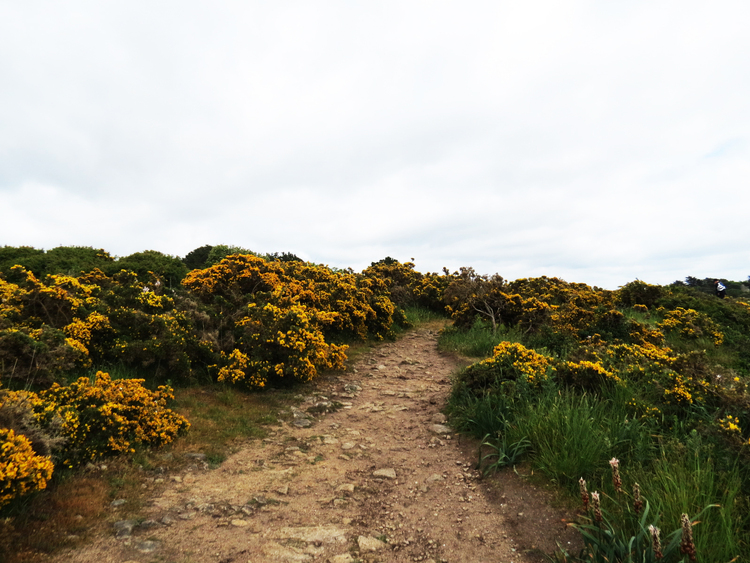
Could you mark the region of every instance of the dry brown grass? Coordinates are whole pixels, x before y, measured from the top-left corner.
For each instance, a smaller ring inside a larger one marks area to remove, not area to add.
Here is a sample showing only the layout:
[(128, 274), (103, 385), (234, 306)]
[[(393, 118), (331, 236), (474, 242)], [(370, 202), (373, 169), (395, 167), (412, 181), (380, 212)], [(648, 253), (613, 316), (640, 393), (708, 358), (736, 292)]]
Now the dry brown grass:
[(38, 560), (42, 555), (83, 540), (101, 525), (101, 517), (107, 504), (108, 494), (108, 483), (100, 476), (85, 473), (71, 476), (55, 483), (29, 501), (27, 505), (21, 508), (18, 515), (4, 520), (0, 529), (0, 558), (6, 563), (25, 563)]

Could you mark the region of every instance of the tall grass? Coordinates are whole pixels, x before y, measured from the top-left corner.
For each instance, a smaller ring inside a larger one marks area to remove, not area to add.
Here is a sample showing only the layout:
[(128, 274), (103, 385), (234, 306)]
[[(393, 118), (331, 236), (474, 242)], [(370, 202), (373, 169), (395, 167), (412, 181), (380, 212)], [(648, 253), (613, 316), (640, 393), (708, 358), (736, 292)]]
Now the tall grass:
[[(628, 394), (621, 388), (615, 387), (600, 395), (581, 394), (569, 389), (560, 388), (551, 382), (533, 394), (507, 396), (489, 393), (477, 396), (457, 385), (447, 410), (455, 427), (479, 438), (494, 437), (493, 448), (528, 440), (530, 444), (525, 458), (533, 469), (544, 474), (574, 498), (578, 496), (580, 478), (585, 478), (592, 488), (603, 493), (603, 503), (609, 499), (630, 502), (615, 491), (609, 462), (613, 457), (620, 460), (626, 489), (638, 482), (645, 498), (650, 502), (654, 521), (664, 530), (678, 530), (681, 513), (697, 514), (710, 504), (721, 505), (704, 512), (701, 523), (694, 528), (696, 545), (704, 563), (725, 563), (749, 548), (741, 540), (743, 527), (747, 527), (747, 509), (741, 505), (741, 480), (737, 464), (728, 471), (717, 468), (711, 444), (703, 444), (695, 431), (684, 445), (676, 437), (660, 435), (648, 420), (635, 420), (629, 415)], [(609, 509), (615, 526), (626, 526), (630, 514), (612, 505)]]
[(414, 305), (412, 306), (407, 306), (404, 310), (407, 321), (413, 325), (417, 325), (434, 322), (445, 322), (447, 319), (446, 315), (438, 313), (423, 306)]
[(702, 561), (728, 562), (743, 550), (739, 539), (743, 525), (747, 523), (748, 515), (745, 507), (740, 506), (741, 481), (737, 464), (727, 472), (719, 471), (713, 458), (714, 451), (712, 447), (701, 443), (696, 433), (685, 444), (673, 441), (666, 445), (659, 456), (649, 465), (633, 470), (632, 479), (641, 483), (644, 494), (652, 503), (666, 529), (677, 529), (681, 513), (695, 514), (708, 504), (719, 504), (717, 508), (706, 512), (700, 524), (695, 527), (695, 542), (699, 553), (703, 554)]
[(518, 330), (500, 325), (494, 335), (485, 322), (477, 321), (470, 329), (461, 329), (454, 327), (447, 327), (441, 332), (437, 347), (442, 351), (474, 358), (484, 358), (492, 355), (493, 348), (503, 341), (516, 342), (522, 342), (522, 334)]

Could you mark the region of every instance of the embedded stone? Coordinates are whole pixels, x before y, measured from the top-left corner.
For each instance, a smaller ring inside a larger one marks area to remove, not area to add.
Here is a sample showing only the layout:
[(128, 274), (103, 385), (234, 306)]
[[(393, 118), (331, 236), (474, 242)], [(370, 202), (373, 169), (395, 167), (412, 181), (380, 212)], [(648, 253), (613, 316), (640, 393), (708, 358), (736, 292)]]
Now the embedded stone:
[(379, 551), (387, 547), (386, 543), (376, 538), (364, 536), (359, 536), (357, 541), (359, 548), (360, 552), (367, 553), (371, 553)]
[(122, 521), (118, 521), (114, 523), (115, 534), (117, 538), (123, 538), (131, 536), (132, 531), (136, 524), (133, 520), (123, 520)]
[(435, 433), (438, 434), (449, 434), (453, 431), (447, 426), (442, 424), (434, 424), (430, 426), (430, 430)]
[(341, 484), (336, 490), (340, 493), (345, 494), (343, 495), (348, 496), (354, 493), (355, 489), (355, 485), (353, 484)]
[(142, 553), (151, 553), (158, 549), (159, 546), (159, 542), (149, 540), (140, 541), (136, 542), (134, 546), (136, 550)]
[(392, 468), (383, 468), (385, 469), (380, 469), (373, 472), (373, 477), (380, 477), (390, 479), (396, 479), (396, 471)]

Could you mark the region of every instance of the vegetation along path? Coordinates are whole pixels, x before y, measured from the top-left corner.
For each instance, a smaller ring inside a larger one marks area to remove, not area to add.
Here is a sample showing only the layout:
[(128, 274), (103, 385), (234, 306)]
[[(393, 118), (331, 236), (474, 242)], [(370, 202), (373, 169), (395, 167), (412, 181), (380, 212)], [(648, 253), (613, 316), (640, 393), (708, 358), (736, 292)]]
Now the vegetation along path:
[(475, 471), (476, 447), (450, 430), (441, 411), (450, 390), (450, 375), (458, 368), (457, 359), (437, 353), (435, 329), (422, 327), (393, 342), (382, 344), (361, 355), (346, 372), (324, 376), (312, 383), (292, 411), (289, 420), (263, 440), (249, 441), (216, 469), (209, 469), (200, 452), (191, 454), (195, 462), (182, 472), (153, 480), (152, 495), (139, 518), (124, 521), (116, 505), (110, 508), (108, 534), (86, 545), (59, 554), (55, 561), (104, 563), (193, 562), (229, 563), (298, 562), (535, 562), (554, 550), (557, 541), (564, 545), (573, 540), (573, 532), (565, 526), (564, 515), (547, 504), (545, 494), (509, 472), (485, 480)]

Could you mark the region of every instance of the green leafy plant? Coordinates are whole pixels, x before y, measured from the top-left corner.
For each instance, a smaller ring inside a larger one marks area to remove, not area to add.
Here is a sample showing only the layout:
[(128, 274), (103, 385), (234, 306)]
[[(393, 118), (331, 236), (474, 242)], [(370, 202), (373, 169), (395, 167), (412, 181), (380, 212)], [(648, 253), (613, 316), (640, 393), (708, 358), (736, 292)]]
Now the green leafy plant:
[[(505, 467), (514, 465), (520, 461), (523, 456), (531, 446), (531, 442), (526, 437), (509, 444), (506, 436), (494, 436), (487, 434), (482, 441), (479, 450), (479, 456), (477, 467), (485, 475), (495, 472)], [(485, 449), (490, 451), (482, 455)]]

